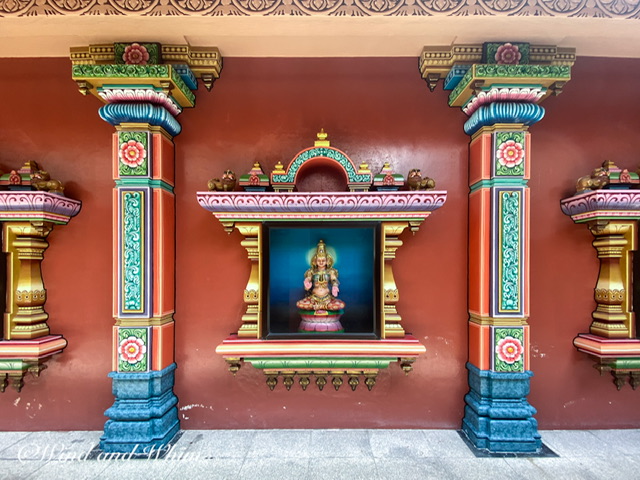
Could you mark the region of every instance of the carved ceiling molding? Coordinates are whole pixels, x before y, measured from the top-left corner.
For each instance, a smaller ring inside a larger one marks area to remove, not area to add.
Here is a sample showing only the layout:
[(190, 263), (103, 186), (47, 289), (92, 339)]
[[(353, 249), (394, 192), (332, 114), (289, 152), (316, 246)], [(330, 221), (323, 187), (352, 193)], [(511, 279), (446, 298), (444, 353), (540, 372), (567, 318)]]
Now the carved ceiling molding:
[(67, 16), (99, 15), (104, 16), (118, 15), (139, 16), (341, 16), (354, 17), (391, 16), (515, 16), (587, 17), (630, 19), (640, 19), (640, 2), (636, 0), (0, 0), (0, 17)]

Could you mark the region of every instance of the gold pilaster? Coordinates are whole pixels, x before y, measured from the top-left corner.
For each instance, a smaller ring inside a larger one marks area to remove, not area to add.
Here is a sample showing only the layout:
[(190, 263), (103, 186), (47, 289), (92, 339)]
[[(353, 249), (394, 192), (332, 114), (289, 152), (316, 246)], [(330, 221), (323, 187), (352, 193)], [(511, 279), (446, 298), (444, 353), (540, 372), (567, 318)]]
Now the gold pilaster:
[(246, 238), (240, 243), (247, 251), (248, 257), (251, 263), (251, 269), (249, 279), (246, 287), (244, 291), (244, 301), (247, 305), (246, 311), (242, 318), (242, 325), (238, 332), (238, 337), (260, 338), (261, 326), (261, 310), (260, 287), (262, 275), (261, 256), (261, 241), (262, 225), (259, 223), (240, 223), (235, 226), (241, 234)]
[(637, 224), (633, 219), (607, 222), (593, 222), (588, 226), (595, 238), (593, 245), (597, 252), (600, 263), (600, 269), (594, 295), (597, 307), (592, 315), (593, 319), (590, 329), (590, 333), (607, 338), (635, 338), (635, 316), (632, 310), (632, 298), (630, 294), (632, 286), (632, 252), (637, 249)]
[(395, 259), (396, 251), (403, 243), (399, 237), (409, 224), (408, 222), (382, 222), (382, 230), (382, 296), (383, 300), (382, 307), (382, 325), (381, 334), (382, 338), (405, 337), (405, 332), (401, 324), (401, 318), (396, 309), (396, 304), (399, 299), (398, 287), (395, 282), (392, 267), (392, 261)]
[(44, 252), (48, 246), (46, 238), (52, 229), (53, 225), (47, 222), (4, 222), (3, 227), (3, 252), (8, 254), (7, 281), (7, 304), (4, 316), (4, 339), (35, 339), (49, 334), (49, 328), (47, 324), (48, 315), (44, 309), (46, 294), (41, 271), (41, 263), (44, 257)]

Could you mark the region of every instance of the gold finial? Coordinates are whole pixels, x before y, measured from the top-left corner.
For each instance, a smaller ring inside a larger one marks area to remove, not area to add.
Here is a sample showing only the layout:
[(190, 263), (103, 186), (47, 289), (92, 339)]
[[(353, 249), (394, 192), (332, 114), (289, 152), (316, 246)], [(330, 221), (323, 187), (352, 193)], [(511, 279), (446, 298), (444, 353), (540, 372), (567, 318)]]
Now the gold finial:
[(327, 140), (328, 134), (323, 130), (325, 129), (321, 128), (321, 131), (317, 133), (317, 139), (314, 144), (314, 146), (319, 147), (328, 147), (330, 146), (330, 142), (331, 141)]
[(283, 165), (280, 161), (278, 161), (274, 168), (273, 172), (271, 173), (276, 174), (286, 174), (286, 172)]
[(370, 167), (369, 166), (366, 162), (362, 162), (359, 166), (358, 172), (356, 173), (361, 174), (367, 174), (371, 173)]

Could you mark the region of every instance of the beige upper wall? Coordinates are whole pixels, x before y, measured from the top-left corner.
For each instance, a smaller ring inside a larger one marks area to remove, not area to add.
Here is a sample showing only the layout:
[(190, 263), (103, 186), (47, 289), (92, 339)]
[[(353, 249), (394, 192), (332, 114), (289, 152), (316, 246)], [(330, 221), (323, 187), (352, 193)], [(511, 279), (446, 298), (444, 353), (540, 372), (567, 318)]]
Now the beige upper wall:
[(477, 44), (486, 41), (525, 41), (540, 45), (547, 44), (576, 48), (579, 56), (640, 57), (640, 19), (535, 16), (384, 16), (345, 17), (320, 15), (308, 16), (184, 16), (180, 17), (127, 15), (123, 16), (103, 15), (0, 16), (0, 57), (68, 57), (70, 47), (93, 44), (134, 41), (148, 41), (218, 47), (224, 57), (298, 57), (419, 56), (424, 45)]

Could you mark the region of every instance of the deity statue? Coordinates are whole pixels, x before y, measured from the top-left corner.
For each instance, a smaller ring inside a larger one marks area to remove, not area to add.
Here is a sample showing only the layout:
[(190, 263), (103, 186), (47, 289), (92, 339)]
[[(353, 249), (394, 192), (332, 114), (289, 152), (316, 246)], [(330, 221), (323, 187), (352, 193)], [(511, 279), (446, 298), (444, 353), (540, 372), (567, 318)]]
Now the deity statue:
[(339, 291), (338, 271), (333, 266), (334, 259), (327, 253), (325, 241), (319, 240), (315, 254), (311, 260), (311, 268), (305, 272), (303, 284), (307, 295), (296, 303), (302, 318), (299, 328), (299, 332), (343, 332), (344, 329), (340, 322), (340, 318), (344, 311), (345, 303), (337, 298)]

